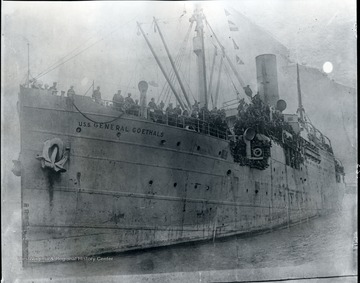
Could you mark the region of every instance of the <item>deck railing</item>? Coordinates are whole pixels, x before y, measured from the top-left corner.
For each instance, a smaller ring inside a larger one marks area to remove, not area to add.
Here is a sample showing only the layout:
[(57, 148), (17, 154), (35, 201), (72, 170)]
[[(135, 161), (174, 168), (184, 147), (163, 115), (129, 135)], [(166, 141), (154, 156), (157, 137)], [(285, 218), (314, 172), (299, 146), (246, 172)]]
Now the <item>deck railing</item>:
[[(186, 129), (186, 130), (196, 132), (226, 140), (229, 138), (227, 130), (213, 123), (198, 118), (170, 113), (160, 110), (151, 110), (150, 108), (146, 108), (147, 110), (147, 120), (151, 120), (153, 122)], [(99, 99), (94, 99), (93, 97), (93, 101), (103, 106), (135, 116), (139, 117), (141, 116), (140, 107), (139, 105), (130, 105), (126, 106), (126, 103), (122, 104), (111, 101), (113, 100)], [(47, 90), (39, 88), (27, 88), (35, 91), (45, 92), (50, 95), (61, 96), (65, 96), (65, 91), (54, 91), (47, 89)]]
[[(158, 110), (151, 109), (147, 107), (147, 119), (156, 123), (163, 124), (175, 127), (183, 128), (187, 130), (204, 134), (227, 140), (228, 138), (228, 134), (226, 130), (220, 128), (213, 123), (198, 118), (187, 116), (182, 115), (178, 115), (174, 113), (167, 113), (166, 111)], [(96, 102), (102, 105), (118, 111), (123, 111), (128, 114), (138, 117), (141, 117), (140, 105), (134, 105), (126, 107), (110, 100), (106, 100), (102, 99), (102, 100)]]

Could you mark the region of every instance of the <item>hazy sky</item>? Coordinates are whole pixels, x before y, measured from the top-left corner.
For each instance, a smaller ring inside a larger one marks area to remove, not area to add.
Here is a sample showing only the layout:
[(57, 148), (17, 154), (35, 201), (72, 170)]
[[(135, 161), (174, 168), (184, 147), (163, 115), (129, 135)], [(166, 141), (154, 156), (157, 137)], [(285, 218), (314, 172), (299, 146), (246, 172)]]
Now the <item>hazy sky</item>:
[[(224, 9), (235, 9), (287, 47), (293, 60), (321, 70), (324, 62), (331, 61), (335, 69), (327, 76), (342, 84), (356, 88), (356, 0), (330, 0), (324, 1), (302, 0), (276, 0), (268, 1), (258, 0), (236, 1), (168, 2), (164, 1), (139, 2), (110, 1), (86, 2), (2, 2), (2, 116), (8, 123), (2, 123), (2, 129), (10, 136), (18, 136), (18, 122), (14, 117), (19, 83), (25, 82), (27, 71), (27, 43), (30, 43), (30, 65), (31, 75), (35, 76), (46, 70), (52, 70), (39, 79), (46, 83), (59, 82), (59, 88), (65, 90), (74, 85), (77, 93), (84, 94), (94, 79), (96, 85), (101, 85), (105, 98), (110, 99), (117, 89), (138, 94), (137, 83), (141, 80), (158, 82), (159, 88), (149, 87), (150, 96), (158, 97), (162, 85), (165, 81), (142, 36), (138, 34), (137, 21), (139, 21), (163, 61), (167, 59), (158, 35), (154, 30), (152, 22), (154, 16), (158, 19), (171, 51), (176, 55), (189, 25), (189, 19), (196, 5), (200, 4), (208, 20), (215, 29), (228, 51), (233, 48)], [(180, 73), (195, 94), (194, 86), (196, 79), (195, 56), (191, 49), (192, 32)], [(223, 86), (223, 93), (227, 94), (234, 91), (228, 77)], [(246, 38), (237, 41), (244, 53), (239, 56), (246, 56)], [(210, 66), (213, 49), (207, 49), (206, 60)], [(246, 73), (247, 65), (239, 66), (241, 74)], [(254, 75), (249, 82), (253, 87), (256, 80)], [(61, 66), (54, 68), (57, 62), (63, 62)], [(169, 63), (164, 62), (166, 69), (170, 69)], [(253, 59), (249, 64), (256, 64)]]
[[(148, 75), (147, 69), (159, 71), (143, 39), (137, 33), (136, 21), (143, 23), (144, 30), (150, 33), (153, 16), (165, 21), (163, 29), (172, 30), (166, 34), (170, 50), (176, 50), (188, 25), (188, 20), (197, 2), (109, 2), (3, 2), (2, 32), (6, 55), (4, 63), (10, 65), (11, 76), (16, 84), (26, 76), (27, 68), (27, 43), (30, 42), (31, 54), (30, 53), (31, 73), (35, 76), (75, 49), (74, 55), (85, 48), (83, 53), (41, 78), (45, 82), (57, 81), (59, 76), (66, 76), (60, 70), (66, 74), (71, 74), (72, 83), (85, 89), (92, 79), (101, 77), (100, 73), (108, 72), (107, 77), (116, 76), (121, 79), (114, 88), (126, 85), (132, 80), (141, 79)], [(203, 8), (208, 20), (214, 26), (227, 24), (223, 8), (232, 7), (269, 32), (289, 49), (297, 61), (320, 68), (326, 61), (342, 63), (330, 75), (341, 83), (354, 87), (356, 66), (355, 61), (355, 1), (345, 0), (312, 1), (308, 0), (280, 0), (268, 1), (253, 0), (249, 1), (203, 1), (199, 3)], [(340, 40), (341, 44), (334, 44), (334, 40)], [(136, 70), (131, 69), (131, 65), (136, 65)], [(138, 78), (131, 77), (134, 72)], [(186, 13), (181, 19), (184, 10)], [(153, 42), (156, 47), (156, 42), (154, 38)], [(113, 68), (116, 64), (119, 68)]]
[[(305, 107), (312, 118), (325, 121), (324, 133), (332, 138), (334, 151), (343, 153), (347, 181), (356, 183), (357, 171), (355, 157), (357, 152), (356, 109), (357, 66), (356, 61), (356, 0), (241, 0), (236, 1), (203, 1), (199, 2), (141, 1), (90, 1), (39, 2), (31, 1), (2, 1), (1, 99), (1, 176), (3, 185), (2, 196), (9, 192), (20, 198), (20, 179), (11, 173), (12, 161), (18, 158), (20, 151), (20, 126), (16, 109), (20, 84), (25, 82), (28, 65), (27, 44), (30, 43), (30, 70), (33, 77), (45, 72), (39, 79), (48, 85), (57, 80), (60, 90), (66, 90), (73, 84), (78, 94), (84, 94), (95, 79), (95, 85), (101, 85), (103, 96), (109, 100), (118, 89), (138, 95), (137, 83), (141, 80), (158, 82), (159, 87), (149, 87), (150, 97), (157, 97), (165, 81), (142, 36), (138, 34), (136, 22), (140, 22), (168, 71), (170, 67), (157, 32), (154, 34), (153, 15), (157, 18), (173, 54), (177, 54), (189, 25), (189, 19), (196, 5), (200, 4), (208, 20), (214, 28), (229, 52), (233, 47), (230, 35), (235, 39), (235, 33), (230, 34), (224, 8), (236, 10), (288, 48), (292, 61), (321, 70), (326, 61), (333, 63), (333, 71), (312, 85), (303, 86), (304, 101), (308, 103)], [(236, 40), (242, 51), (240, 55), (244, 60), (248, 51), (247, 64), (237, 66), (241, 75), (247, 75), (247, 81), (256, 92), (256, 74), (247, 71), (255, 64), (254, 50), (249, 50), (246, 37)], [(185, 82), (196, 92), (195, 83), (196, 79), (195, 56), (192, 50), (192, 32), (186, 51), (184, 63), (180, 70)], [(4, 218), (17, 222), (21, 220), (20, 212), (17, 201), (6, 204), (12, 209)], [(223, 102), (234, 90), (224, 71), (222, 89)], [(318, 95), (322, 86), (330, 86), (332, 95), (340, 98), (330, 100)], [(211, 45), (206, 52), (206, 61), (209, 67), (214, 49)], [(296, 75), (287, 80), (294, 85), (292, 90), (284, 90), (296, 95)], [(352, 88), (344, 94), (343, 87), (331, 82), (328, 78)], [(336, 117), (330, 108), (342, 111), (342, 119)], [(291, 102), (296, 110), (296, 98), (291, 101), (287, 100), (289, 107)], [(306, 88), (310, 90), (306, 101)], [(249, 31), (248, 38), (253, 35)], [(205, 35), (209, 39), (208, 31)]]

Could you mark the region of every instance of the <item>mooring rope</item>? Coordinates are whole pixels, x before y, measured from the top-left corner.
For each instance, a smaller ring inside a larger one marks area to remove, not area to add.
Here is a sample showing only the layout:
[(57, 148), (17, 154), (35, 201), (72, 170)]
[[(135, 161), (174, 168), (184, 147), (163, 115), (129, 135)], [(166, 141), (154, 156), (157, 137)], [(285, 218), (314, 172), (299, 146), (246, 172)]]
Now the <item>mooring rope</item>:
[(84, 117), (94, 123), (103, 123), (108, 124), (106, 123), (111, 123), (121, 118), (125, 113), (125, 112), (121, 110), (122, 112), (119, 116), (109, 121), (103, 122), (104, 121), (100, 122), (96, 121), (90, 118), (85, 114), (76, 106), (74, 102), (72, 102), (73, 105), (78, 112)]

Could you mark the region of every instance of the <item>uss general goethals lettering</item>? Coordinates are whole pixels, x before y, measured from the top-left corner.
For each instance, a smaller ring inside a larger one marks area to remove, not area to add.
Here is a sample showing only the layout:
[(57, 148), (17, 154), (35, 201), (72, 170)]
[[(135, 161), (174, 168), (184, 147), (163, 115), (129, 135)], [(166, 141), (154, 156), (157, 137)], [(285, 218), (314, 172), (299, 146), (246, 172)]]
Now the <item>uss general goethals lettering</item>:
[(102, 129), (121, 132), (132, 133), (162, 137), (164, 136), (164, 132), (151, 129), (135, 127), (126, 126), (122, 125), (105, 123), (84, 122), (78, 122), (78, 126), (80, 127), (87, 128), (91, 128)]
[[(23, 257), (25, 262), (32, 258), (56, 258), (85, 257), (102, 253), (122, 251), (207, 239), (276, 228), (337, 210), (343, 194), (344, 172), (341, 163), (335, 159), (329, 139), (311, 124), (303, 120), (303, 116), (292, 115), (290, 120), (283, 112), (287, 104), (279, 98), (275, 55), (261, 55), (255, 58), (259, 86), (258, 95), (252, 97), (247, 86), (243, 99), (225, 109), (217, 104), (218, 92), (212, 100), (214, 110), (210, 111), (206, 79), (204, 55), (204, 27), (208, 28), (222, 52), (226, 52), (207, 21), (205, 26), (202, 10), (196, 10), (190, 19), (191, 28), (195, 30), (194, 45), (200, 79), (197, 100), (192, 101), (185, 91), (178, 93), (140, 24), (138, 26), (174, 95), (170, 104), (176, 99), (178, 106), (177, 111), (165, 106), (148, 108), (147, 90), (149, 85), (144, 81), (139, 82), (139, 103), (119, 100), (113, 102), (77, 94), (62, 96), (41, 88), (33, 88), (28, 84), (20, 86), (19, 105), (22, 150), (17, 164), (20, 170), (15, 171), (22, 177), (22, 200)], [(234, 73), (240, 90), (245, 86), (229, 57), (224, 55), (224, 61)]]

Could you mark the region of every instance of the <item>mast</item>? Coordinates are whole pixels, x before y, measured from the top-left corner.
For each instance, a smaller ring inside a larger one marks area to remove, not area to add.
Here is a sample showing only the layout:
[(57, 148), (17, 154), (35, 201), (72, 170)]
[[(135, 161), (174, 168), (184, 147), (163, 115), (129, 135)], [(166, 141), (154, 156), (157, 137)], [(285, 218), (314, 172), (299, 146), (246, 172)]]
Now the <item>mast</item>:
[(223, 59), (224, 55), (222, 55), (220, 61), (219, 71), (217, 81), (217, 87), (216, 89), (214, 107), (216, 107), (217, 106), (218, 96), (220, 84), (221, 72), (223, 63)]
[(182, 102), (169, 78), (165, 70), (157, 56), (151, 44), (145, 34), (139, 22), (137, 22), (138, 27), (145, 39), (148, 46), (154, 57), (162, 72), (170, 87), (174, 94), (182, 109), (185, 110), (185, 108)]
[(301, 122), (304, 122), (304, 109), (302, 103), (301, 91), (300, 82), (299, 67), (297, 62), (297, 82), (298, 98), (298, 107), (297, 111), (299, 112)]
[(30, 85), (30, 62), (29, 55), (30, 57), (29, 52), (29, 43), (27, 43), (28, 55), (28, 65), (27, 80), (27, 87), (31, 86)]
[(235, 76), (243, 89), (245, 86), (245, 84), (241, 77), (237, 71), (235, 67), (228, 56), (225, 52), (225, 49), (216, 35), (213, 30), (209, 23), (206, 21), (207, 24), (209, 28), (214, 36), (214, 37), (222, 50), (222, 51), (230, 66), (230, 67), (235, 75)]
[(157, 21), (154, 16), (154, 22), (158, 31), (159, 31), (159, 34), (165, 48), (166, 52), (168, 56), (172, 67), (180, 85), (181, 89), (183, 93), (189, 108), (190, 110), (191, 108), (191, 104), (184, 86), (177, 70), (173, 59), (170, 53), (164, 38), (160, 29), (158, 25)]
[(212, 82), (213, 74), (214, 70), (215, 62), (217, 54), (217, 48), (215, 45), (215, 50), (212, 63), (210, 78), (209, 86), (208, 88), (209, 96), (210, 96), (213, 108), (215, 107), (213, 98), (212, 93), (212, 88), (211, 90)]
[(197, 65), (199, 81), (199, 87), (198, 85), (199, 93), (199, 97), (200, 107), (208, 107), (207, 93), (206, 72), (205, 56), (204, 41), (204, 27), (203, 20), (205, 17), (203, 13), (202, 14), (202, 9), (196, 9), (193, 15), (189, 20), (191, 22), (196, 22), (196, 28), (195, 26), (196, 35), (193, 39), (193, 44), (194, 52), (197, 56)]

